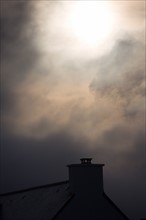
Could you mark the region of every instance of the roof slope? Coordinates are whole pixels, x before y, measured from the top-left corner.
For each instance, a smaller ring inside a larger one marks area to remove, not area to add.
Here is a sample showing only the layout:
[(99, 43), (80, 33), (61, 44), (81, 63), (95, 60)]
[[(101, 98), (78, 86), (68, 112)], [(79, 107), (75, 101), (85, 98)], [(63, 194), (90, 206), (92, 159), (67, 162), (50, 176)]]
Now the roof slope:
[[(39, 187), (32, 188), (24, 190), (11, 193), (4, 194), (0, 196), (0, 204), (1, 204), (0, 208), (1, 212), (0, 217), (4, 220), (34, 220), (43, 220), (68, 219), (68, 215), (70, 219), (77, 219), (81, 215), (80, 219), (96, 219), (95, 216), (102, 217), (102, 219), (106, 219), (114, 214), (115, 217), (112, 219), (120, 219), (129, 220), (125, 214), (118, 208), (108, 196), (104, 192), (100, 199), (93, 196), (93, 201), (88, 199), (86, 194), (81, 198), (74, 194), (70, 193), (69, 186), (69, 181), (63, 181), (65, 182), (60, 182)], [(91, 218), (91, 214), (93, 214), (95, 209), (95, 213)], [(83, 218), (82, 213), (84, 213), (84, 217)], [(67, 211), (67, 216), (65, 215)], [(89, 213), (89, 218), (87, 217)]]
[(35, 220), (51, 220), (55, 215), (62, 207), (72, 196), (69, 191), (68, 188), (68, 181), (63, 181), (65, 182), (61, 182), (57, 183), (34, 188), (13, 193), (4, 194), (0, 196), (0, 202), (2, 205), (2, 209), (1, 207), (2, 213), (0, 214), (4, 217), (1, 219), (18, 220), (30, 220), (28, 219)]
[(86, 220), (91, 219), (93, 220), (98, 219), (103, 219), (122, 220), (129, 220), (129, 218), (119, 209), (105, 193), (102, 194), (104, 195), (100, 198), (96, 198), (98, 199), (93, 198), (92, 200), (88, 198), (88, 196), (79, 197), (76, 194), (72, 196), (58, 212), (54, 217), (53, 220), (69, 220), (67, 219), (73, 220), (77, 220), (82, 219)]
[(118, 212), (126, 219), (124, 220), (129, 220), (129, 219), (118, 207), (105, 193), (103, 195), (105, 199), (109, 202), (110, 205), (114, 207), (117, 211)]

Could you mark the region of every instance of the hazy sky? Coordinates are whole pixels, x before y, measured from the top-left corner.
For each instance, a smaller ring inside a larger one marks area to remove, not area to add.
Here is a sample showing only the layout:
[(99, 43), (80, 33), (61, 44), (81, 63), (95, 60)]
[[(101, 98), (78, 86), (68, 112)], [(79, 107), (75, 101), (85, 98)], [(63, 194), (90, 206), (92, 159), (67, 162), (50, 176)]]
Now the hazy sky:
[(80, 158), (86, 156), (92, 157), (96, 163), (105, 163), (104, 174), (105, 190), (126, 214), (135, 220), (144, 217), (145, 193), (145, 115), (145, 1), (120, 0), (116, 1), (16, 1), (2, 0), (1, 5), (1, 132), (1, 159), (2, 191), (15, 190), (62, 180), (68, 178), (66, 165), (70, 163), (78, 163)]

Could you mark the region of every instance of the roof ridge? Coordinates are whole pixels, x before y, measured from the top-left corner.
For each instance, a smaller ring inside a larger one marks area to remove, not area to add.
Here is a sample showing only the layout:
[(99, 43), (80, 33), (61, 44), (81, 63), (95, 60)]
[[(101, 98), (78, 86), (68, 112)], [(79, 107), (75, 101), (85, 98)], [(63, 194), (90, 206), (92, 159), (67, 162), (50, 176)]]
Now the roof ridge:
[(18, 193), (20, 193), (32, 190), (40, 189), (46, 187), (50, 187), (60, 185), (67, 183), (69, 183), (69, 180), (64, 180), (66, 181), (62, 181), (48, 184), (44, 185), (38, 186), (33, 187), (21, 190), (10, 192), (8, 192), (0, 194), (0, 196), (4, 196), (11, 195)]
[(121, 209), (108, 197), (106, 193), (103, 193), (103, 196), (112, 204), (121, 215), (123, 215), (124, 218), (128, 220), (130, 219), (121, 211)]
[(60, 209), (58, 211), (51, 220), (55, 220), (56, 218), (61, 212), (68, 204), (73, 198), (75, 195), (74, 193), (71, 193), (69, 197), (62, 206), (61, 208), (60, 206)]

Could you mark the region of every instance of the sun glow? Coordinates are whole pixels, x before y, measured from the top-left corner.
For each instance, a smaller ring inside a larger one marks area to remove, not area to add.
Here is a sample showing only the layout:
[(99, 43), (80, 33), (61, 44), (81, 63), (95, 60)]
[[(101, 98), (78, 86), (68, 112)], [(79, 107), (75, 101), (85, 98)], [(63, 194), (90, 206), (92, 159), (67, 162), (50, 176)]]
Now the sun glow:
[(100, 44), (104, 41), (105, 41), (108, 36), (112, 33), (114, 24), (114, 20), (111, 12), (107, 4), (107, 2), (87, 1), (80, 1), (82, 2), (77, 2), (75, 6), (72, 10), (70, 17), (70, 27), (72, 30), (74, 36), (84, 43), (90, 46), (95, 46), (96, 44)]
[(102, 55), (109, 50), (110, 50), (113, 45), (114, 41), (113, 40), (117, 31), (117, 20), (116, 22), (114, 11), (111, 5), (108, 1), (44, 1), (37, 1), (33, 7), (34, 11), (33, 16), (34, 25), (36, 34), (33, 40), (33, 42), (40, 52), (41, 50), (42, 53), (51, 54), (58, 56), (58, 60), (69, 59), (75, 59), (75, 58), (84, 60), (97, 56)]

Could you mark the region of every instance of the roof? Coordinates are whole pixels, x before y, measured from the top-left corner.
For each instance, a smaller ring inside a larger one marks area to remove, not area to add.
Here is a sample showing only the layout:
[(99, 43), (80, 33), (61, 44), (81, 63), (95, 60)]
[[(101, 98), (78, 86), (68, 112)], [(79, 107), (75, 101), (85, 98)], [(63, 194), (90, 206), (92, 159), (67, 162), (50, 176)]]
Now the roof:
[[(104, 193), (103, 192), (103, 197), (104, 201), (105, 201), (117, 211), (123, 218), (123, 219), (128, 220), (130, 219), (117, 207), (117, 205)], [(74, 200), (74, 197), (76, 197), (76, 194), (72, 194), (72, 197), (71, 195), (70, 199), (67, 200), (65, 204), (64, 202), (64, 204), (60, 210), (58, 210), (58, 211), (54, 217), (53, 216), (52, 220), (56, 220), (59, 218), (57, 218), (60, 214), (65, 209), (68, 204), (70, 204), (70, 202)], [(101, 212), (99, 211), (103, 212), (103, 210), (98, 211), (100, 210), (98, 209), (97, 210), (99, 214), (100, 217), (100, 213)], [(104, 218), (102, 219), (105, 219), (105, 216), (103, 215)], [(108, 213), (108, 209), (106, 212)], [(76, 213), (77, 215), (80, 213)], [(106, 210), (106, 208), (104, 207), (105, 209), (104, 210)], [(67, 219), (66, 216), (65, 219)], [(73, 218), (74, 220), (74, 217)]]
[(32, 219), (39, 220), (41, 219), (46, 220), (51, 220), (66, 203), (66, 202), (72, 198), (72, 194), (69, 192), (68, 185), (69, 187), (68, 181), (63, 181), (65, 182), (60, 182), (43, 186), (24, 190), (11, 193), (2, 194), (0, 197), (0, 202), (2, 205), (2, 213), (4, 214), (5, 218), (5, 219), (26, 220)]
[(118, 211), (125, 219), (129, 220), (129, 219), (117, 206), (104, 192), (103, 194), (104, 198)]
[[(76, 195), (72, 194), (69, 189), (69, 181), (62, 181), (64, 182), (59, 182), (55, 183), (27, 189), (19, 191), (2, 194), (0, 196), (0, 211), (1, 209), (0, 218), (3, 214), (5, 220), (6, 219), (13, 220), (13, 219), (18, 220), (31, 220), (33, 219), (38, 220), (42, 219), (43, 220), (55, 220), (58, 216), (70, 202), (70, 201), (74, 201), (74, 195), (76, 198)], [(103, 193), (103, 197), (107, 202), (111, 204), (112, 207), (116, 209), (119, 214), (122, 215), (125, 220), (128, 220), (127, 216), (121, 211), (105, 193)]]

